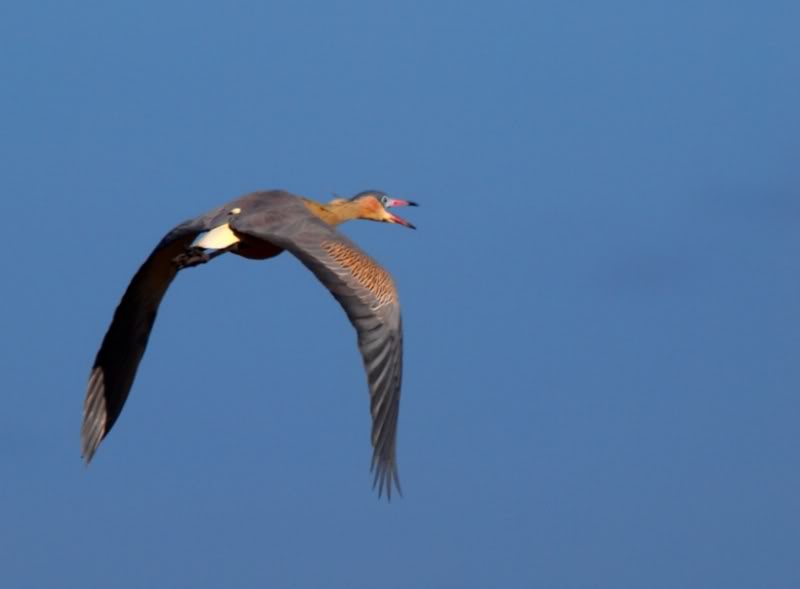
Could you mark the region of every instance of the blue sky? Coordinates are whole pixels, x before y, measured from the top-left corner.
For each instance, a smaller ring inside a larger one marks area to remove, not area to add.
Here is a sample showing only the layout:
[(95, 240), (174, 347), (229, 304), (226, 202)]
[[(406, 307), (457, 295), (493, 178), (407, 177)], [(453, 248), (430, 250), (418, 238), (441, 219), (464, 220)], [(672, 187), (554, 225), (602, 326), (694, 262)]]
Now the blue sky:
[[(0, 579), (6, 587), (518, 587), (797, 587), (800, 583), (800, 428), (800, 262), (800, 110), (800, 6), (795, 2), (612, 2), (585, 2), (228, 2), (4, 2), (0, 8), (0, 172), (5, 216), (0, 348), (5, 389), (0, 417)], [(287, 255), (261, 264), (227, 256), (181, 275), (167, 296), (125, 412), (88, 470), (80, 462), (78, 436), (86, 377), (115, 305), (140, 262), (171, 226), (245, 192), (275, 186), (320, 199), (373, 187), (423, 204), (407, 214), (419, 231), (355, 222), (343, 229), (394, 274), (403, 300), (406, 356), (398, 454), (405, 498), (387, 505), (370, 491), (368, 399), (354, 334), (339, 306), (298, 262)]]

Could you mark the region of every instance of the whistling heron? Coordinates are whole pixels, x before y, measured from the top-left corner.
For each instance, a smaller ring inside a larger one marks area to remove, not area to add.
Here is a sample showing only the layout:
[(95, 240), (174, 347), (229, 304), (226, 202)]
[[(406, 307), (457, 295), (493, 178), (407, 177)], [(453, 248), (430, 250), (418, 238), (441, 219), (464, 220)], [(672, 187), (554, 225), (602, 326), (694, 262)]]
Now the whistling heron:
[(355, 328), (368, 380), (371, 404), (374, 484), (391, 499), (392, 485), (400, 492), (396, 458), (396, 439), (402, 371), (402, 324), (396, 288), (389, 273), (334, 227), (347, 220), (362, 219), (394, 223), (414, 228), (412, 224), (388, 211), (389, 207), (416, 206), (414, 202), (395, 199), (377, 190), (364, 191), (349, 199), (337, 198), (324, 205), (277, 189), (245, 195), (203, 215), (180, 224), (165, 236), (134, 276), (117, 308), (95, 360), (88, 383), (81, 434), (82, 454), (88, 464), (119, 416), (131, 388), (161, 301), (169, 285), (181, 269), (205, 263), (226, 252), (253, 259), (267, 259), (287, 250), (298, 258), (326, 286), (341, 305)]

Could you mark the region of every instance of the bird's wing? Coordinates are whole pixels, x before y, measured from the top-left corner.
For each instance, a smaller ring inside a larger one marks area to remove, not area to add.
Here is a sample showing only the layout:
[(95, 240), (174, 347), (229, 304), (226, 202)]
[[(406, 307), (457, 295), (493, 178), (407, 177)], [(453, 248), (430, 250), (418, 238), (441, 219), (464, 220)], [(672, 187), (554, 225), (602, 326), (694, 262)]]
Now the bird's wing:
[(172, 259), (184, 252), (198, 234), (210, 227), (209, 220), (219, 215), (220, 208), (205, 215), (179, 225), (166, 235), (133, 277), (114, 314), (113, 319), (95, 359), (88, 384), (81, 431), (81, 454), (88, 463), (92, 458), (100, 443), (116, 421), (126, 400), (148, 340), (161, 301), (178, 270)]
[(266, 240), (291, 252), (326, 286), (344, 309), (357, 332), (359, 347), (367, 374), (371, 401), (374, 485), (378, 487), (379, 497), (384, 491), (391, 500), (392, 485), (401, 493), (396, 460), (396, 440), (402, 373), (403, 339), (400, 309), (396, 289), (390, 274), (351, 241), (323, 222), (310, 214), (279, 216), (280, 222), (273, 221), (276, 217), (268, 212), (262, 215), (256, 214), (245, 216), (231, 223), (232, 228), (239, 233)]

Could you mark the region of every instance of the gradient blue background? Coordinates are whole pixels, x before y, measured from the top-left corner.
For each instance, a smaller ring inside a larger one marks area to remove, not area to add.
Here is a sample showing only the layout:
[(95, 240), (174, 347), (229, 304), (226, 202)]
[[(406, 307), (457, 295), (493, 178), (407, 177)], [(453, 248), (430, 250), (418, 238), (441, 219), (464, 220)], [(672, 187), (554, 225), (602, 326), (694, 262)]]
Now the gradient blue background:
[[(614, 2), (136, 2), (3, 2), (0, 6), (0, 172), (3, 212), (0, 450), (0, 585), (7, 587), (306, 587), (795, 588), (800, 586), (800, 261), (800, 3), (786, 2)], [(406, 330), (406, 362), (398, 456), (406, 498), (387, 504), (371, 492), (367, 386), (350, 325), (330, 295), (289, 254), (263, 264), (230, 257), (181, 275), (166, 298), (128, 405), (89, 469), (80, 462), (78, 436), (86, 377), (111, 314), (135, 269), (168, 228), (242, 193), (274, 186), (321, 199), (374, 187), (423, 204), (407, 214), (420, 230), (357, 222), (343, 229), (393, 272), (401, 290)]]

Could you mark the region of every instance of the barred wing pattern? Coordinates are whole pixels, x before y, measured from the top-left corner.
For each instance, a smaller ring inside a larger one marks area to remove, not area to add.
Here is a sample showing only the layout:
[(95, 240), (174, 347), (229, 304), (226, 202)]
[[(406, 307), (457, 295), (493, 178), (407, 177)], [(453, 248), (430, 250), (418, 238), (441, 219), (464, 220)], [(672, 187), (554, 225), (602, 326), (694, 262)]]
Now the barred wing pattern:
[(393, 486), (401, 493), (396, 460), (396, 441), (402, 374), (402, 325), (396, 288), (390, 275), (354, 243), (323, 222), (308, 214), (300, 221), (288, 225), (267, 221), (270, 211), (233, 222), (231, 226), (240, 233), (268, 241), (291, 252), (327, 287), (343, 308), (357, 331), (359, 347), (367, 374), (370, 393), (371, 406), (374, 485), (380, 496), (385, 492), (390, 500)]

